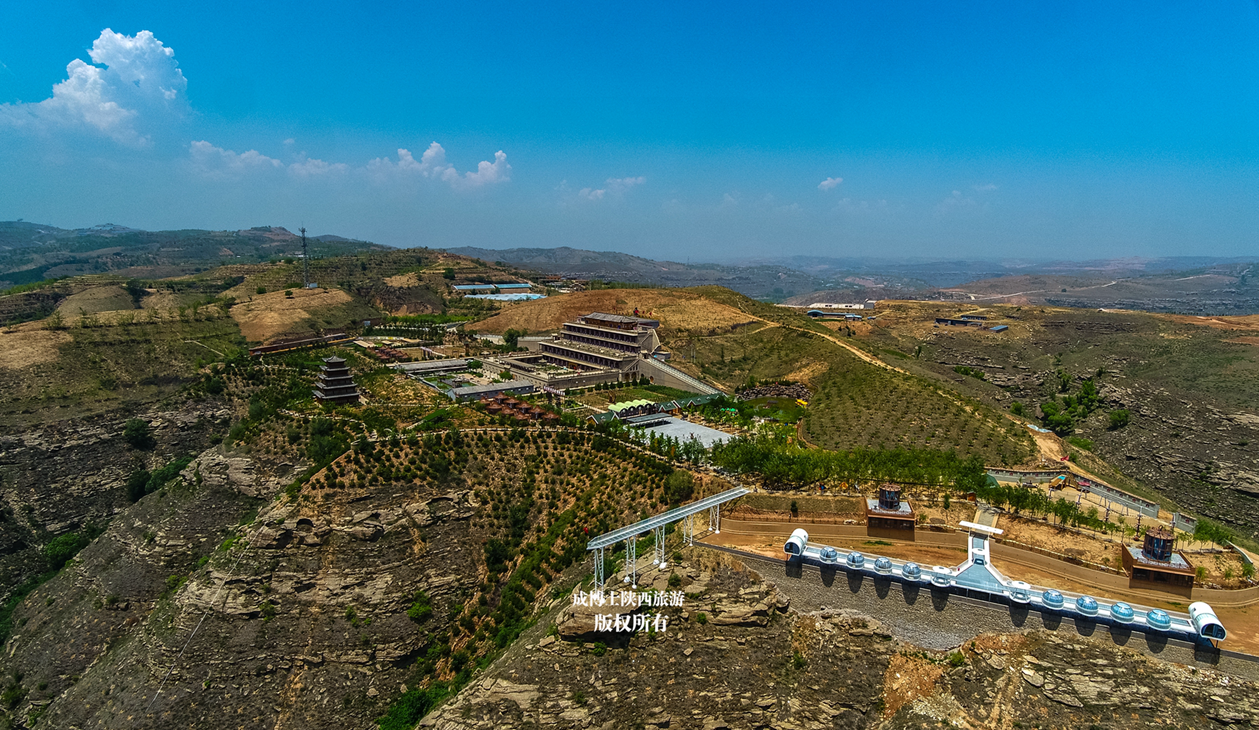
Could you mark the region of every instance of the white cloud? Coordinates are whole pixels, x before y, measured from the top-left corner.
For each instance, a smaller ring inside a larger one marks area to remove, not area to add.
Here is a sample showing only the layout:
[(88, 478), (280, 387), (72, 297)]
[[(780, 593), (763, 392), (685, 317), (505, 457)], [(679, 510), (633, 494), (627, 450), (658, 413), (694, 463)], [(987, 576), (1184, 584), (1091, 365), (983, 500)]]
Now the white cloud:
[(348, 169), (348, 165), (341, 163), (331, 163), (318, 159), (303, 159), (288, 165), (287, 169), (292, 174), (302, 177), (311, 177), (343, 172)]
[(634, 187), (645, 184), (646, 179), (643, 175), (638, 177), (612, 178), (606, 179), (604, 187), (598, 189), (587, 187), (578, 191), (578, 197), (592, 201), (602, 200), (610, 194), (614, 197), (619, 197)]
[(255, 150), (250, 150), (240, 153), (218, 147), (205, 140), (192, 142), (190, 146), (190, 156), (194, 169), (206, 176), (219, 178), (240, 175), (259, 170), (278, 169), (284, 166), (281, 161), (262, 154)]
[(974, 184), (973, 189), (980, 192), (988, 192), (997, 190), (998, 186), (996, 184), (989, 183), (985, 184), (975, 185)]
[(236, 178), (249, 174), (286, 169), (291, 175), (301, 178), (309, 178), (348, 171), (349, 166), (343, 163), (330, 163), (325, 160), (306, 158), (304, 152), (297, 161), (286, 165), (281, 160), (267, 156), (254, 149), (241, 153), (218, 147), (205, 140), (191, 142), (189, 153), (193, 168), (204, 176), (212, 178)]
[(506, 154), (501, 150), (496, 153), (494, 162), (483, 161), (479, 163), (477, 170), (467, 172), (461, 177), (453, 165), (446, 161), (446, 153), (442, 145), (433, 141), (417, 161), (409, 150), (402, 148), (397, 149), (398, 158), (397, 162), (383, 158), (378, 158), (368, 162), (367, 170), (378, 175), (399, 172), (443, 181), (457, 188), (469, 188), (509, 181), (511, 168), (506, 161)]
[(837, 177), (828, 177), (818, 184), (818, 189), (824, 191), (829, 191), (839, 186), (843, 182), (843, 178)]
[(106, 28), (95, 41), (88, 55), (95, 66), (76, 58), (67, 65), (67, 79), (53, 86), (51, 97), (38, 103), (0, 104), (0, 123), (45, 133), (55, 128), (83, 129), (103, 134), (123, 144), (141, 147), (149, 142), (150, 136), (141, 130), (153, 127), (163, 119), (177, 116), (187, 108), (183, 96), (188, 83), (174, 58), (174, 50), (164, 46), (150, 31), (142, 31), (133, 36), (125, 36)]
[(638, 177), (610, 178), (606, 181), (607, 188), (615, 192), (621, 192), (626, 191), (633, 187), (645, 184), (646, 180), (645, 176), (636, 176)]
[(506, 154), (500, 150), (495, 153), (495, 161), (491, 163), (487, 161), (481, 161), (476, 172), (466, 172), (463, 181), (466, 186), (478, 187), (484, 185), (510, 181), (511, 166), (506, 162)]

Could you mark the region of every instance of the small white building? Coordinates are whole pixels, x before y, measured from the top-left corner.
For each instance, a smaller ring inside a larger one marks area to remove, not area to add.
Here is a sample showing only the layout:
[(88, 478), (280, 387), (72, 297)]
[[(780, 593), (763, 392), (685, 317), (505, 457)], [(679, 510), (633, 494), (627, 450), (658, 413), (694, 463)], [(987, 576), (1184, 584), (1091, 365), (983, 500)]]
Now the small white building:
[(863, 303), (835, 303), (821, 302), (810, 304), (807, 308), (823, 310), (827, 309), (838, 310), (874, 310), (877, 300), (867, 300)]

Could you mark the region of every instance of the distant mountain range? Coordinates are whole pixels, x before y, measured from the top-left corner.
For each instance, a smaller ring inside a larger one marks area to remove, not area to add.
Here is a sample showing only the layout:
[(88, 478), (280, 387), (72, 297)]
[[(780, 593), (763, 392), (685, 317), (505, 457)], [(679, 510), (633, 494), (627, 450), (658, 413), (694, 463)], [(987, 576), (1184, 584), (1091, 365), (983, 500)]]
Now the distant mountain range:
[(618, 252), (603, 252), (566, 247), (494, 249), (461, 247), (445, 249), (450, 253), (477, 258), (490, 262), (501, 262), (529, 270), (581, 279), (595, 279), (676, 287), (711, 285), (723, 286), (751, 297), (780, 300), (803, 292), (827, 288), (828, 282), (824, 279), (782, 264), (761, 264), (730, 266), (711, 263), (686, 263), (653, 260)]
[[(761, 300), (796, 303), (861, 301), (868, 298), (1010, 300), (1044, 303), (1210, 313), (1259, 312), (1259, 296), (1252, 270), (1259, 257), (1137, 257), (1083, 261), (881, 259), (868, 257), (785, 256), (750, 259), (731, 264), (660, 261), (614, 251), (597, 251), (567, 247), (493, 249), (463, 247), (446, 249), (452, 253), (510, 265), (543, 274), (671, 287), (718, 285)], [(148, 278), (176, 276), (230, 263), (251, 263), (299, 255), (298, 236), (283, 227), (263, 226), (232, 231), (182, 230), (151, 232), (108, 223), (75, 230), (23, 221), (0, 222), (0, 289), (61, 277), (101, 273)], [(313, 258), (391, 247), (330, 234), (309, 237)]]
[(599, 279), (668, 286), (722, 285), (751, 297), (801, 305), (817, 302), (845, 302), (887, 298), (1032, 303), (1085, 307), (1110, 307), (1207, 314), (1240, 314), (1259, 312), (1259, 281), (1250, 273), (1259, 257), (1170, 257), (1103, 259), (1082, 262), (1010, 260), (902, 260), (800, 256), (749, 259), (734, 265), (657, 261), (618, 252), (606, 252), (569, 248), (518, 248), (498, 250), (468, 247), (447, 249), (452, 253), (514, 265), (525, 269), (583, 279)]
[[(151, 232), (113, 224), (105, 224), (79, 229), (67, 229), (22, 221), (0, 222), (0, 290), (49, 279), (88, 274), (111, 273), (144, 278), (175, 276), (229, 263), (253, 263), (300, 254), (300, 238), (283, 227), (265, 226), (233, 231), (184, 230)], [(312, 257), (323, 257), (363, 250), (384, 250), (388, 247), (333, 235), (308, 237)]]

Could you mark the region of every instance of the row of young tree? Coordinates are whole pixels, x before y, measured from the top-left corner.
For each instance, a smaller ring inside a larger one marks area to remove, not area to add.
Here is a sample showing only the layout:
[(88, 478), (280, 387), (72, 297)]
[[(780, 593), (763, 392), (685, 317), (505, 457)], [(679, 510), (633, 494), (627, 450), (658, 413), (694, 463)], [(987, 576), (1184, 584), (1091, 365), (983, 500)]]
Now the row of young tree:
[(1010, 510), (1016, 514), (1026, 513), (1056, 518), (1057, 524), (1078, 527), (1084, 527), (1102, 532), (1119, 531), (1123, 526), (1111, 523), (1100, 517), (1098, 507), (1092, 506), (1083, 511), (1076, 503), (1064, 498), (1054, 499), (1041, 490), (1016, 485), (1012, 486), (1002, 485), (994, 481), (985, 480), (985, 484), (975, 490), (976, 497), (995, 507)]
[(714, 464), (738, 474), (757, 473), (771, 486), (795, 488), (830, 482), (858, 482), (885, 481), (936, 486), (951, 486), (964, 491), (977, 491), (986, 483), (986, 471), (979, 457), (961, 458), (955, 452), (923, 449), (856, 449), (841, 451), (802, 448), (779, 435), (761, 433), (754, 436), (740, 437), (715, 446), (711, 457)]

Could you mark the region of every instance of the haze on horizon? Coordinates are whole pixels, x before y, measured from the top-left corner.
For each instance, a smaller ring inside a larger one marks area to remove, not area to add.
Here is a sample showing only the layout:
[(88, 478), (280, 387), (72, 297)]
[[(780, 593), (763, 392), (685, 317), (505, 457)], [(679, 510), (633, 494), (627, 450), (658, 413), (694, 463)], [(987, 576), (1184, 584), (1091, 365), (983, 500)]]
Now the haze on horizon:
[(717, 261), (788, 255), (1047, 259), (1193, 255), (1240, 256), (1259, 252), (1259, 13), (1256, 3), (1235, 1), (1201, 5), (1139, 4), (834, 3), (781, 8), (742, 4), (596, 8), (583, 4), (447, 4), (398, 8), (336, 3), (188, 7), (146, 2), (105, 5), (15, 2), (0, 13), (0, 216), (72, 228), (108, 222), (148, 229), (286, 226), (404, 246), (572, 247), (614, 250), (660, 259)]

